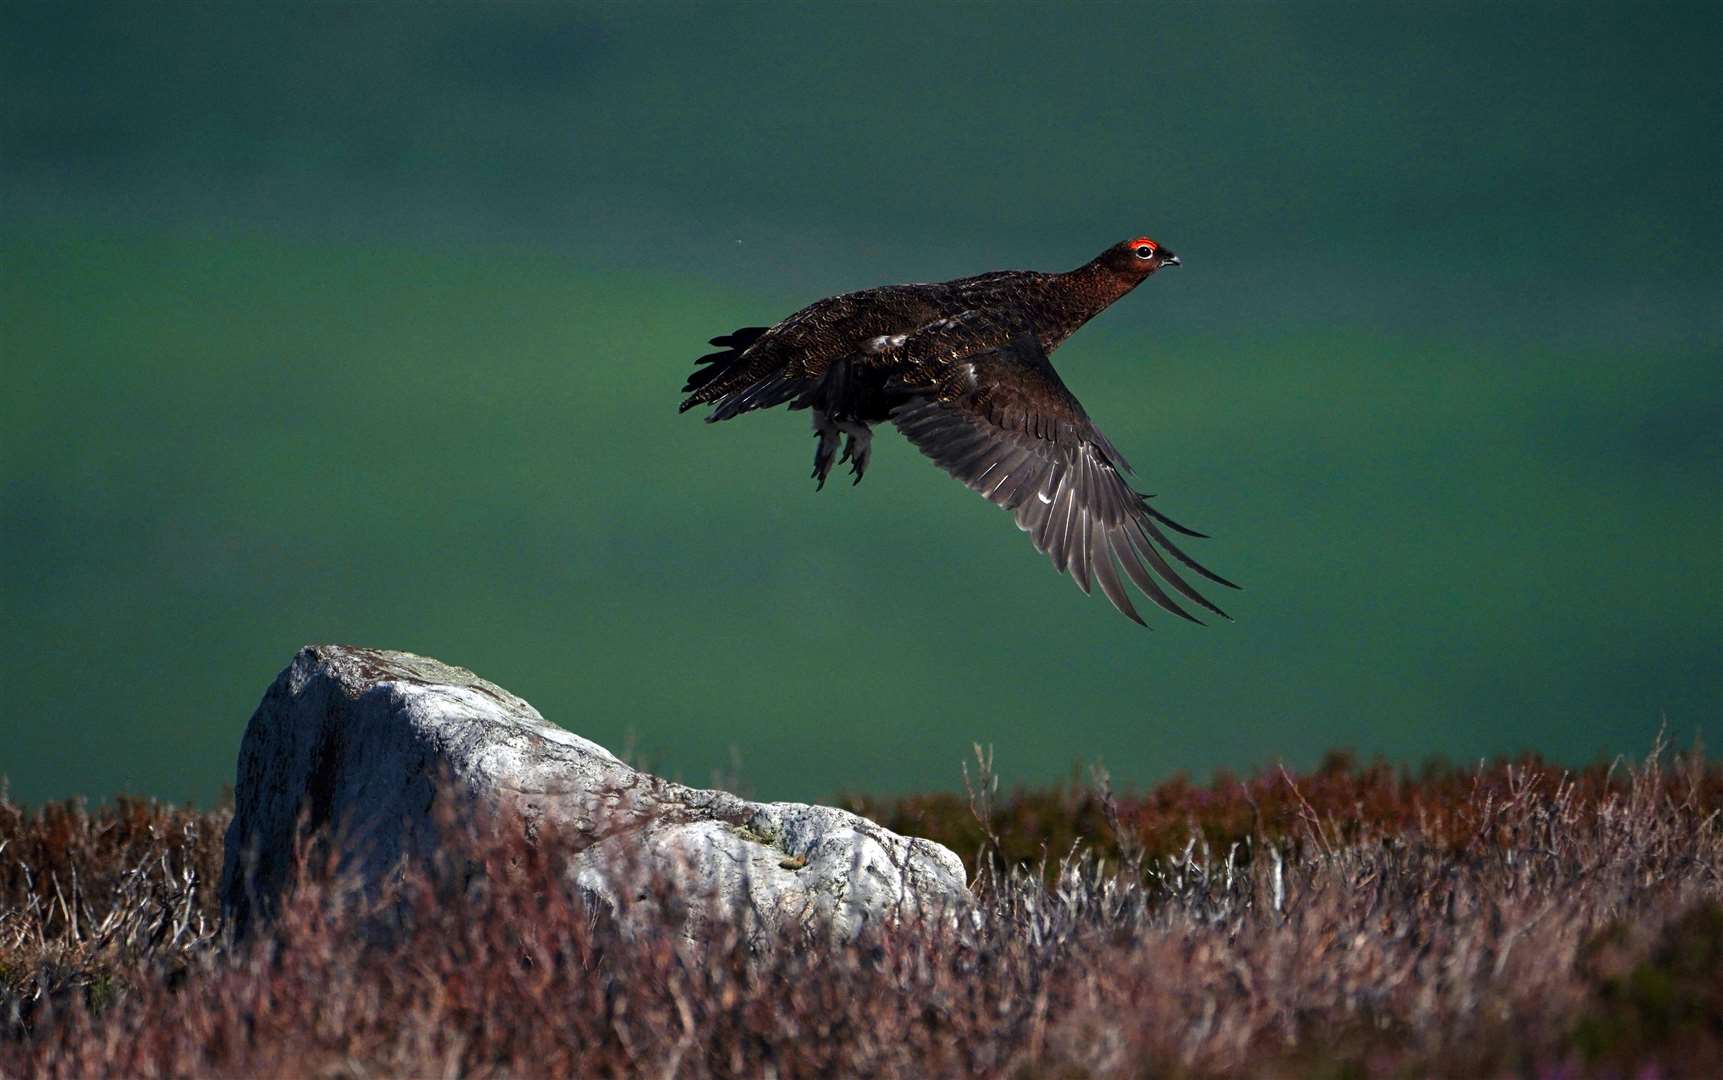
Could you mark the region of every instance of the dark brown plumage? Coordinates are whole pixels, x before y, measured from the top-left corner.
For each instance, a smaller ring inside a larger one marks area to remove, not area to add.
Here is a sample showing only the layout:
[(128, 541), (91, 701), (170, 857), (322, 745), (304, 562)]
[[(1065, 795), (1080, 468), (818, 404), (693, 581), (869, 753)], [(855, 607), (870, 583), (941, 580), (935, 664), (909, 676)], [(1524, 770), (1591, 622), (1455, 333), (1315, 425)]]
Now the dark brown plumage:
[(813, 476), (822, 488), (835, 459), (850, 462), (858, 484), (870, 461), (871, 425), (891, 420), (929, 459), (1008, 512), (1059, 571), (1070, 574), (1086, 594), (1095, 582), (1118, 610), (1141, 624), (1119, 570), (1162, 609), (1198, 622), (1168, 591), (1223, 617), (1168, 561), (1220, 585), (1238, 587), (1201, 566), (1170, 541), (1166, 531), (1201, 537), (1163, 516), (1125, 482), (1131, 466), (1090, 420), (1049, 362), (1049, 355), (1086, 322), (1164, 266), (1180, 266), (1179, 257), (1144, 236), (1111, 247), (1071, 272), (1002, 271), (941, 283), (883, 286), (821, 300), (768, 327), (748, 327), (711, 340), (720, 350), (703, 357), (685, 385), (682, 410), (711, 404), (710, 423), (779, 404), (812, 410), (817, 441)]

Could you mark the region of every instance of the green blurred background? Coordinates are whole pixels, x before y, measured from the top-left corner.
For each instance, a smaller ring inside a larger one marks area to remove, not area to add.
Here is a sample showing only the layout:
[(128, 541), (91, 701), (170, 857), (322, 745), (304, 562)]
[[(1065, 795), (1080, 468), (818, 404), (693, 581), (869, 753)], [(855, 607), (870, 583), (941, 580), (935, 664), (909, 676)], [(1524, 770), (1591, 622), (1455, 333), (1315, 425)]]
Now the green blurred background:
[[(758, 795), (791, 798), (954, 787), (971, 741), (991, 742), (1010, 781), (1046, 782), (1099, 758), (1125, 783), (1316, 756), (1337, 744), (1410, 762), (1533, 749), (1569, 761), (1646, 749), (1663, 719), (1681, 740), (1723, 716), (1723, 14), (1718, 3), (1009, 6), (30, 4), (0, 6), (0, 329), (6, 391), (0, 402), (0, 765), (21, 800), (126, 791), (208, 800), (230, 779), (241, 729), (268, 682), (303, 642), (344, 641), (414, 650), (470, 667), (534, 701), (549, 718), (697, 783), (734, 763)], [(763, 414), (717, 428), (675, 413), (679, 385), (706, 338), (850, 288), (1022, 266), (1063, 270), (1140, 231), (1162, 238), (1186, 260), (1104, 315), (1057, 356), (1066, 377), (1172, 515), (1214, 535), (1194, 552), (1248, 590), (1223, 597), (1238, 621), (1202, 629), (1164, 618), (1144, 633), (1057, 575), (1003, 516), (884, 433), (866, 483), (813, 493), (806, 415)]]

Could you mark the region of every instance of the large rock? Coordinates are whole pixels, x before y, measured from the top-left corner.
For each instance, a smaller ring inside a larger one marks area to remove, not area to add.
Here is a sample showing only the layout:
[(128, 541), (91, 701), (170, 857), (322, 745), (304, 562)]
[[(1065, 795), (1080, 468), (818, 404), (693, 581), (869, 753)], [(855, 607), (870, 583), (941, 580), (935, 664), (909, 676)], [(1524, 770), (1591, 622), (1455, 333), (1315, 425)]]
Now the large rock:
[(293, 877), (293, 846), (303, 827), (334, 844), (343, 867), (371, 885), (380, 883), (406, 859), (424, 859), (445, 844), (441, 823), (463, 820), (468, 810), (502, 812), (536, 833), (541, 822), (582, 848), (574, 863), (578, 886), (607, 904), (625, 925), (648, 917), (631, 894), (643, 868), (669, 876), (688, 900), (682, 933), (693, 941), (707, 936), (715, 919), (741, 919), (751, 932), (770, 936), (795, 927), (849, 938), (872, 920), (955, 912), (968, 898), (961, 860), (942, 845), (899, 836), (862, 817), (836, 808), (792, 803), (754, 803), (725, 792), (690, 788), (631, 768), (601, 746), (547, 722), (529, 703), (463, 669), (402, 652), (325, 645), (303, 648), (269, 688), (246, 729), (238, 762), (234, 817), (227, 835), (221, 893), (224, 908), (241, 931), (255, 917), (266, 917)]

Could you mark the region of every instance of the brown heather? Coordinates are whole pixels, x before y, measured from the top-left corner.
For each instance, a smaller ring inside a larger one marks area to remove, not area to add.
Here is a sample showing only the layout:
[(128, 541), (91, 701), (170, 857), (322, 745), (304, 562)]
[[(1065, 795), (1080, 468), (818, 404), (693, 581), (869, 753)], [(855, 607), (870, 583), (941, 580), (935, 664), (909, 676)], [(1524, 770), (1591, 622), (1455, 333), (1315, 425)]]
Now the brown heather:
[[(1409, 774), (1334, 757), (1314, 773), (1162, 785), (1139, 797), (1111, 797), (1102, 774), (1090, 786), (993, 798), (997, 783), (984, 759), (964, 799), (936, 795), (862, 805), (889, 825), (947, 842), (971, 860), (979, 904), (956, 919), (880, 930), (843, 949), (790, 940), (758, 956), (732, 938), (691, 956), (667, 932), (630, 940), (559, 883), (567, 854), (548, 836), (531, 845), (474, 829), (483, 874), (466, 858), (412, 875), (389, 897), (364, 899), (331, 872), (306, 873), (271, 935), (232, 945), (221, 938), (212, 896), (226, 816), (126, 800), (91, 812), (76, 804), (25, 812), (0, 799), (0, 1074), (11, 1076), (506, 1076), (962, 1076), (1723, 1075), (1723, 769), (1657, 749), (1643, 763), (1569, 773), (1534, 760)], [(689, 901), (646, 884), (661, 911)]]

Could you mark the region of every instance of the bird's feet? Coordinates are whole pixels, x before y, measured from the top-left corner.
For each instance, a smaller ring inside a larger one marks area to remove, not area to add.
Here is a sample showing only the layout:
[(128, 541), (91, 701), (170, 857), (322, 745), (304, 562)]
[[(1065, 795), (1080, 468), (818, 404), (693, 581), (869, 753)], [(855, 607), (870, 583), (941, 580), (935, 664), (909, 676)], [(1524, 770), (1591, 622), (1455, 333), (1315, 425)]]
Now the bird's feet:
[[(814, 416), (814, 431), (818, 439), (812, 476), (818, 481), (817, 490), (822, 489), (835, 460), (851, 463), (855, 483), (859, 483), (866, 470), (871, 454), (871, 430), (867, 425), (851, 421), (835, 420), (823, 413), (816, 412)], [(845, 437), (842, 458), (836, 457), (841, 435)]]
[(847, 438), (841, 461), (851, 462), (853, 478), (852, 484), (858, 484), (864, 475), (871, 456), (871, 431), (865, 427), (860, 427), (858, 431), (846, 428)]
[(812, 476), (817, 482), (816, 490), (823, 489), (825, 482), (837, 456), (841, 434), (837, 428), (824, 421), (823, 417), (816, 416), (815, 427), (817, 442)]

